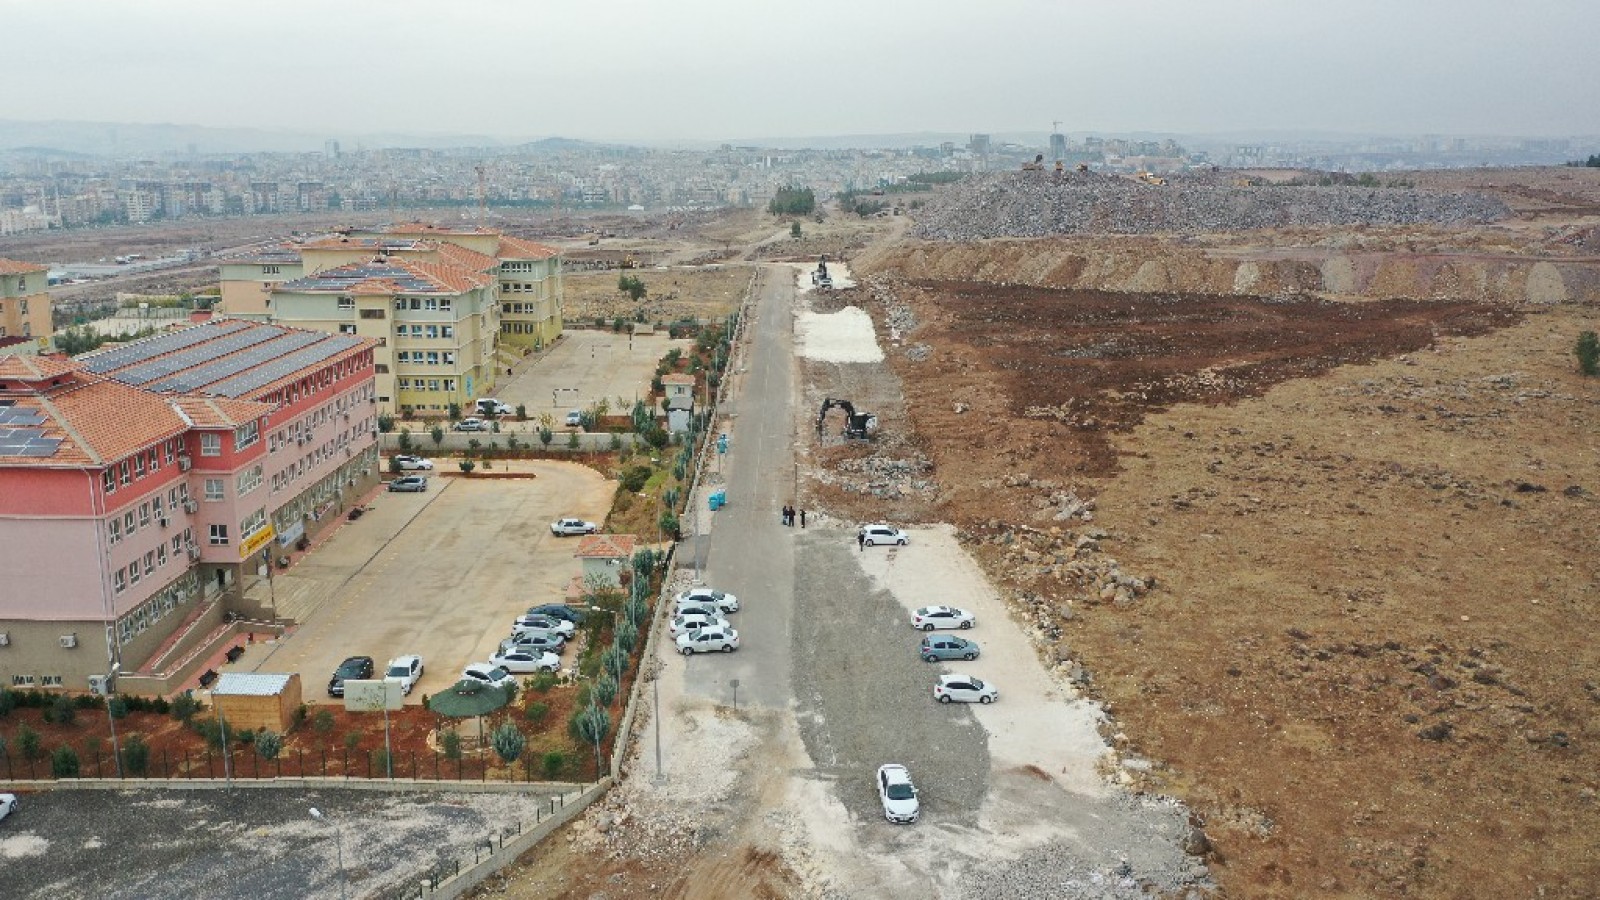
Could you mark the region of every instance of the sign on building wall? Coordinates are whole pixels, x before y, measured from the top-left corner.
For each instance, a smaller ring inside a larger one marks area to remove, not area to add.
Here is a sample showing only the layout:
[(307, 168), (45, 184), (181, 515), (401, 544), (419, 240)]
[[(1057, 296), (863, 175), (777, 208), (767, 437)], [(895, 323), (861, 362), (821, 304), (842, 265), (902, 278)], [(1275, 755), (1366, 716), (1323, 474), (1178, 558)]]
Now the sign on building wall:
[(275, 533), (270, 521), (267, 525), (242, 542), (240, 546), (240, 554), (242, 559), (247, 558), (271, 541)]

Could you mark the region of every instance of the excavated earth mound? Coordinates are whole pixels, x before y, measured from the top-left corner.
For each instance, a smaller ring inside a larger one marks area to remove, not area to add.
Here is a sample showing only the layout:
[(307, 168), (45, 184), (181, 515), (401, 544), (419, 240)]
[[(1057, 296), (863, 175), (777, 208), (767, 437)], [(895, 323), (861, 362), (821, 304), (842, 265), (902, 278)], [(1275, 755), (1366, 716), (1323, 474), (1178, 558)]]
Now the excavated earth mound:
[(1488, 223), (1507, 217), (1511, 212), (1504, 202), (1478, 193), (1421, 191), (1403, 188), (1280, 186), (1235, 187), (1177, 179), (1160, 186), (1096, 173), (1070, 173), (1058, 178), (1051, 173), (1024, 172), (972, 177), (941, 191), (921, 214), (912, 235), (928, 240), (969, 241), (1003, 237), (1037, 237), (1061, 234), (1107, 234), (1204, 233), (1307, 226), (1385, 225), (1459, 225)]

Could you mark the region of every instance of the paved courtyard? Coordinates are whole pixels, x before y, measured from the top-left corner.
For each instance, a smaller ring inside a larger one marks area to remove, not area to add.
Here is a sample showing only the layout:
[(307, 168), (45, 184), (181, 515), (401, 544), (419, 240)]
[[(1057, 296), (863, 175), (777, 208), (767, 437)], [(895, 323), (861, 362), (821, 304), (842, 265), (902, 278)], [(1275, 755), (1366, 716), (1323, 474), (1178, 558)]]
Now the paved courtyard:
[(607, 511), (615, 485), (587, 466), (555, 461), (506, 461), (496, 471), (518, 471), (535, 477), (524, 479), (433, 477), (425, 493), (379, 493), (362, 519), (350, 523), (274, 583), (280, 612), (302, 622), (282, 640), (254, 644), (230, 671), (300, 672), (306, 702), (337, 702), (327, 696), (326, 683), (340, 661), (350, 655), (370, 655), (379, 667), (398, 654), (421, 653), (427, 671), (407, 702), (414, 703), (452, 683), (466, 663), (486, 660), (509, 631), (512, 619), (534, 604), (559, 601), (567, 582), (580, 572), (575, 539), (553, 537), (547, 524), (565, 514), (600, 521)]
[(525, 424), (537, 428), (537, 416), (548, 413), (555, 417), (558, 427), (567, 411), (586, 408), (605, 398), (616, 412), (617, 398), (624, 398), (629, 406), (647, 392), (658, 361), (675, 347), (688, 351), (693, 341), (668, 339), (664, 333), (634, 337), (628, 334), (594, 330), (571, 330), (549, 351), (518, 368), (516, 376), (498, 388), (498, 398), (512, 406), (525, 405), (531, 421)]

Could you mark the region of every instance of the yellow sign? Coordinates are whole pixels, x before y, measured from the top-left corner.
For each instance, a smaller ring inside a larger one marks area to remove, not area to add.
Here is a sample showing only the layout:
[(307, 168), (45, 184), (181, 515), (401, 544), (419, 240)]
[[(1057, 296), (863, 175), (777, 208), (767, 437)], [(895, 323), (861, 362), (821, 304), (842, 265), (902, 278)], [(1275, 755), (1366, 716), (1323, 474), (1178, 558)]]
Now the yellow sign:
[(241, 558), (247, 558), (271, 540), (275, 535), (275, 530), (270, 521), (263, 528), (242, 542), (240, 548)]

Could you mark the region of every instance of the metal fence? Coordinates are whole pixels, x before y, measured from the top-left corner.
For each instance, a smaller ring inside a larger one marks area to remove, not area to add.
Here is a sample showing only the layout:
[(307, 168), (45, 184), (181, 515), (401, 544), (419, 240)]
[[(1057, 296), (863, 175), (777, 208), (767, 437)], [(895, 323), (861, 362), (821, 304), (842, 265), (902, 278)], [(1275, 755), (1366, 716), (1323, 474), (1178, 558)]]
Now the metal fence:
[[(526, 754), (509, 766), (490, 753), (467, 754), (451, 759), (440, 753), (395, 753), (391, 761), (382, 750), (350, 750), (343, 748), (294, 748), (268, 760), (248, 747), (235, 747), (226, 755), (219, 750), (195, 751), (152, 750), (142, 762), (124, 752), (121, 773), (113, 754), (96, 749), (79, 759), (76, 774), (58, 773), (58, 765), (49, 754), (27, 756), (10, 749), (0, 753), (0, 781), (57, 780), (76, 777), (104, 779), (122, 778), (131, 780), (326, 778), (346, 778), (517, 783), (536, 783), (562, 779), (544, 774), (542, 759)], [(588, 760), (580, 754), (568, 760), (567, 765), (584, 765)]]

